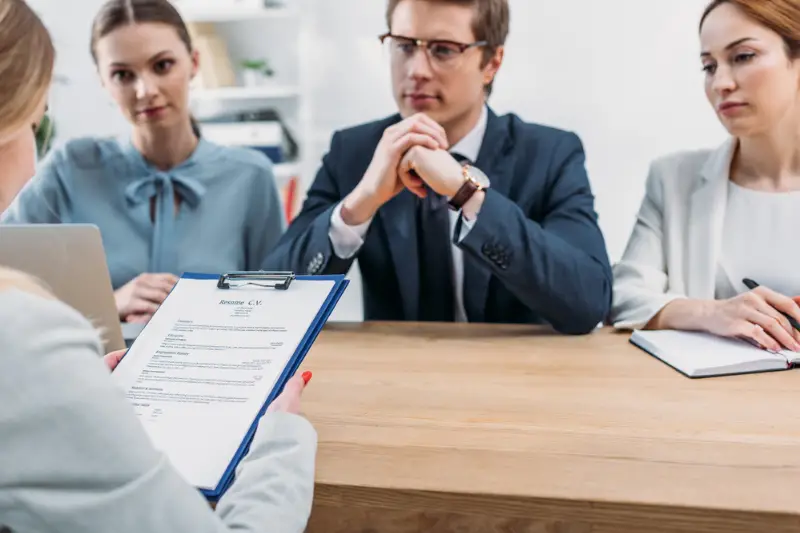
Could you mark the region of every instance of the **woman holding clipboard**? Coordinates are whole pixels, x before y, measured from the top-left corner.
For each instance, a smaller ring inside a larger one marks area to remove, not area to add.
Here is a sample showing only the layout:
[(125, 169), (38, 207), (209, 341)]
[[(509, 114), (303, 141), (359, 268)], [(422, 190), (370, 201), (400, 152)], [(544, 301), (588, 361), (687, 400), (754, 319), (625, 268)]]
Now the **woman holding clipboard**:
[[(56, 531), (64, 533), (112, 532), (197, 533), (236, 531), (301, 533), (306, 527), (313, 496), (316, 434), (309, 422), (298, 414), (301, 394), (310, 374), (293, 378), (262, 418), (248, 454), (238, 467), (235, 481), (213, 510), (197, 490), (186, 483), (150, 442), (127, 399), (108, 376), (122, 354), (109, 354), (102, 363), (99, 337), (87, 321), (75, 311), (53, 298), (44, 287), (24, 274), (0, 268), (0, 490), (0, 532)], [(44, 115), (55, 55), (48, 31), (24, 0), (0, 0), (0, 213), (34, 172), (35, 151), (34, 134)]]

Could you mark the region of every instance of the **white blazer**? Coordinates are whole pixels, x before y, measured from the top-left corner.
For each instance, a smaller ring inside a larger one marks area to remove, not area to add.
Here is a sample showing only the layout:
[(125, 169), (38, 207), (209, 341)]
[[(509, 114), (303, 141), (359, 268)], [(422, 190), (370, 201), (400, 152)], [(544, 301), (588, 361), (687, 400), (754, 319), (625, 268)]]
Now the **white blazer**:
[(656, 160), (652, 163), (647, 180), (645, 197), (638, 213), (636, 223), (622, 258), (614, 267), (614, 293), (610, 321), (618, 329), (634, 329), (642, 327), (668, 303), (677, 298), (714, 299), (731, 162), (737, 146), (736, 138), (731, 138), (715, 150), (702, 150), (673, 154)]

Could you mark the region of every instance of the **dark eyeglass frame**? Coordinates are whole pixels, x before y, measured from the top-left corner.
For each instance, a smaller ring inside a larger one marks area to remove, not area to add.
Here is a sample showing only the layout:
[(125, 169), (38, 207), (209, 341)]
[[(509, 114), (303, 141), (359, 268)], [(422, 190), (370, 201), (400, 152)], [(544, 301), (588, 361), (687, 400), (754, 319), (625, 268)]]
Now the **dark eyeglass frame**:
[(444, 39), (432, 39), (428, 40), (424, 39), (420, 39), (394, 34), (388, 32), (379, 36), (380, 43), (384, 44), (387, 38), (402, 39), (414, 43), (416, 47), (421, 47), (423, 46), (430, 51), (431, 47), (436, 44), (451, 45), (458, 49), (460, 54), (462, 54), (470, 48), (487, 46), (489, 41), (483, 40), (470, 43), (465, 43)]

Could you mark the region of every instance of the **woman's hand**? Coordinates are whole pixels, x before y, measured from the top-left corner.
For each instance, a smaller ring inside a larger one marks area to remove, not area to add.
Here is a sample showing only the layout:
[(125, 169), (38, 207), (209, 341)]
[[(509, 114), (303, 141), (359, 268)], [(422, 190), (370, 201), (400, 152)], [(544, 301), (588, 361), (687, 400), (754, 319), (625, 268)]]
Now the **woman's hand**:
[(174, 274), (162, 273), (154, 274), (146, 273), (140, 275), (116, 291), (115, 298), (119, 316), (123, 321), (134, 322), (147, 322), (152, 316), (167, 296), (179, 279)]
[(282, 392), (268, 407), (267, 412), (285, 412), (295, 414), (300, 414), (300, 401), (304, 388), (310, 380), (312, 376), (311, 372), (305, 372), (301, 375), (296, 375), (287, 382)]
[(706, 330), (711, 333), (723, 336), (744, 338), (754, 341), (764, 348), (776, 351), (783, 349), (800, 352), (800, 334), (781, 313), (785, 313), (800, 322), (800, 307), (797, 300), (784, 296), (762, 285), (751, 291), (726, 300), (715, 301), (711, 307), (704, 324)]
[(104, 356), (104, 360), (110, 371), (113, 371), (125, 355), (128, 350), (125, 349), (112, 352)]

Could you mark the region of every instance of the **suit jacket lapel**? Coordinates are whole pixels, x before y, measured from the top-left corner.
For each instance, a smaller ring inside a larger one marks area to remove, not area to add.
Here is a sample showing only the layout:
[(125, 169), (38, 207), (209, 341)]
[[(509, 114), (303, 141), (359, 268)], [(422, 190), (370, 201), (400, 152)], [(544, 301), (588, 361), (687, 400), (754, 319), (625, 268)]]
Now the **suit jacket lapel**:
[[(485, 134), (475, 166), (484, 171), (491, 180), (491, 188), (500, 194), (507, 196), (511, 185), (514, 160), (512, 151), (513, 145), (508, 130), (507, 121), (497, 116), (493, 111), (489, 109)], [(463, 293), (465, 309), (470, 322), (486, 322), (489, 317), (486, 316), (486, 307), (491, 271), (482, 261), (464, 253), (464, 278)], [(456, 229), (456, 239), (460, 232), (460, 223)]]
[(695, 298), (713, 299), (715, 292), (715, 280), (721, 245), (731, 161), (737, 146), (735, 139), (730, 139), (718, 149), (712, 153), (701, 171), (701, 175), (697, 187), (691, 196), (689, 210), (689, 219), (688, 252), (685, 258), (687, 271), (695, 274), (687, 276), (686, 289), (689, 296)]

